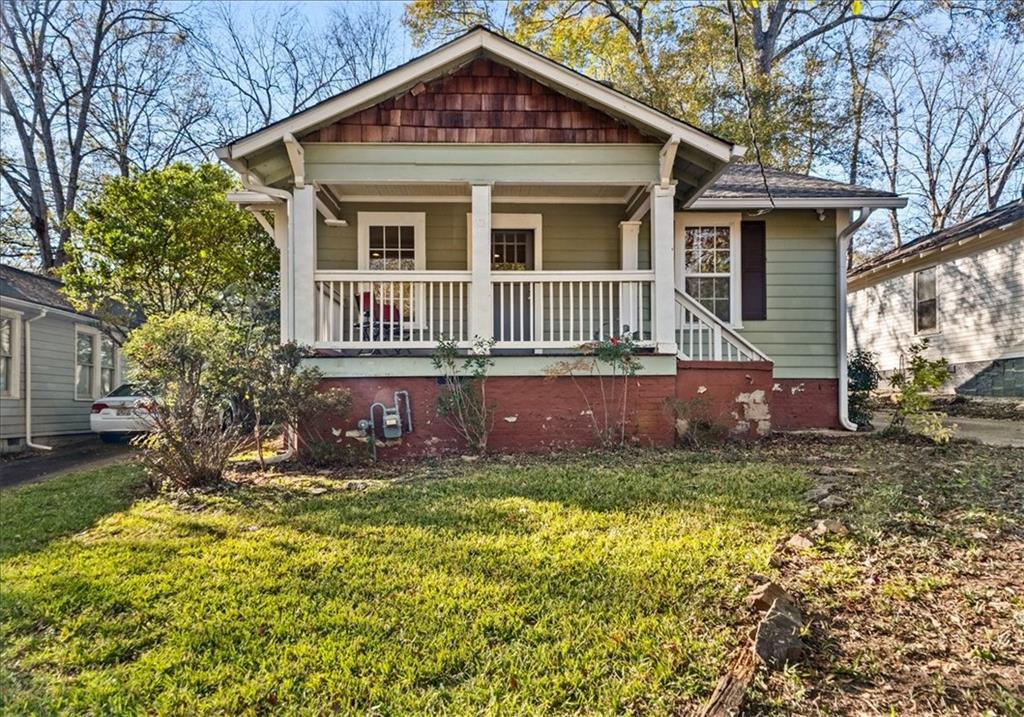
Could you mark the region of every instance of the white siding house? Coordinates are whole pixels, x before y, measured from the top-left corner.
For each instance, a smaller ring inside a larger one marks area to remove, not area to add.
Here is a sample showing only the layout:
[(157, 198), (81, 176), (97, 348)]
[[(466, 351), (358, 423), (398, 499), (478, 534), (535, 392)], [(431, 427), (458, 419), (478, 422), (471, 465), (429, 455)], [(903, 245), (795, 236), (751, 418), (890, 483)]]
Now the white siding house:
[(851, 347), (875, 352), (882, 372), (896, 370), (910, 345), (927, 337), (929, 342), (928, 357), (945, 357), (954, 369), (950, 388), (964, 394), (996, 396), (1024, 396), (1024, 201), (1020, 200), (950, 228), (924, 236), (855, 268), (849, 275), (849, 331)]

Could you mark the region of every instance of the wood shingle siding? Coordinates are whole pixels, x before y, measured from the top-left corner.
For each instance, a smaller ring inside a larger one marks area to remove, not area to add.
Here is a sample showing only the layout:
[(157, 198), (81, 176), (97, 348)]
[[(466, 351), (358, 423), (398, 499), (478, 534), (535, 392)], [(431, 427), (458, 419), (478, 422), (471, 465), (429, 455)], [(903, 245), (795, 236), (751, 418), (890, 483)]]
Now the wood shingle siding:
[(434, 143), (655, 143), (634, 127), (563, 94), (488, 58), (478, 58), (450, 74), (418, 85), (401, 95), (342, 118), (303, 137), (302, 142), (357, 142), (376, 143), (401, 142)]

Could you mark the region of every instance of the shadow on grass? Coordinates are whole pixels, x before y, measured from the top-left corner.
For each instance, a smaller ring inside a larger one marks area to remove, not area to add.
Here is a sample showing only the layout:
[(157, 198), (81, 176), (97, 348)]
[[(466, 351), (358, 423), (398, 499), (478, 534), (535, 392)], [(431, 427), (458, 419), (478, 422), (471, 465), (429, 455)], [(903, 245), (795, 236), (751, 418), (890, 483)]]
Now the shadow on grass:
[(107, 515), (128, 508), (143, 491), (144, 478), (141, 468), (129, 463), (122, 463), (54, 478), (41, 482), (0, 491), (0, 559), (5, 559), (22, 553), (40, 550), (53, 540), (85, 530)]

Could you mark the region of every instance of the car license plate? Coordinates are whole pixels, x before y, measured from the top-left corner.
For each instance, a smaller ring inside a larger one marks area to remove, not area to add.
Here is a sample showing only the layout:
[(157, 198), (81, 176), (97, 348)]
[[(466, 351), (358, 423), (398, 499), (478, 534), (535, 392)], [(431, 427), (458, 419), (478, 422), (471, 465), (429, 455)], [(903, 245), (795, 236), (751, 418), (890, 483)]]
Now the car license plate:
[(125, 416), (130, 414), (130, 409), (128, 408), (118, 408), (115, 413), (119, 416)]

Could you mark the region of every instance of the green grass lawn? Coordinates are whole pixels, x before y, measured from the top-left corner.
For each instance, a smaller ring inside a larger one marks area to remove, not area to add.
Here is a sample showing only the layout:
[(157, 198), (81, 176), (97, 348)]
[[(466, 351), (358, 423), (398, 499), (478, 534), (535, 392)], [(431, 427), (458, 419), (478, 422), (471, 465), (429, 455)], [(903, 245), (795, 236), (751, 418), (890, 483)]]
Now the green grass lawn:
[(430, 714), (669, 713), (708, 695), (729, 653), (743, 635), (745, 579), (750, 572), (767, 573), (772, 546), (806, 517), (799, 497), (809, 482), (803, 472), (776, 464), (667, 452), (509, 463), (443, 464), (444, 479), (377, 480), (365, 491), (344, 490), (344, 483), (315, 476), (292, 476), (189, 499), (138, 497), (142, 476), (132, 465), (109, 467), (0, 493), (0, 628), (3, 710), (14, 714)]

